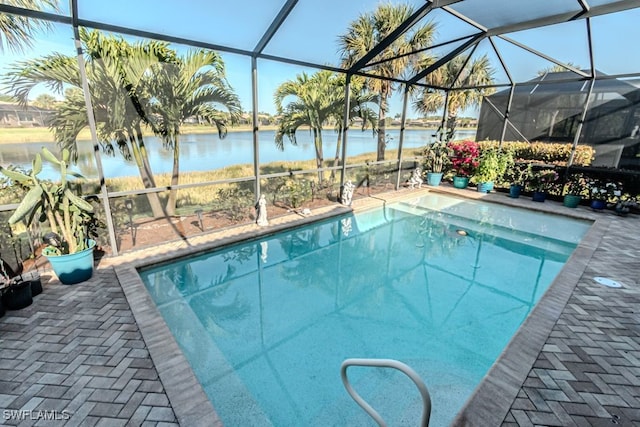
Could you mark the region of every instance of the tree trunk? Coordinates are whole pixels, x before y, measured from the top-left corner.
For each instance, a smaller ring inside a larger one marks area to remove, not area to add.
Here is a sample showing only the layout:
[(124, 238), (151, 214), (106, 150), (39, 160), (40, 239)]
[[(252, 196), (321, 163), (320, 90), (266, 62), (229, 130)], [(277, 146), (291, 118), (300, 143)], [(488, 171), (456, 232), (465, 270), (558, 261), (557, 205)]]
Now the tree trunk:
[(386, 114), (388, 107), (387, 100), (389, 93), (388, 85), (384, 84), (382, 89), (380, 95), (379, 121), (378, 126), (378, 134), (377, 157), (377, 161), (381, 161), (385, 159), (386, 139)]
[(136, 133), (141, 156), (144, 169), (147, 175), (151, 186), (156, 187), (155, 177), (154, 177), (149, 161), (149, 159), (142, 133), (142, 131), (139, 124), (136, 127)]
[[(173, 164), (171, 180), (171, 187), (177, 186), (179, 182), (179, 135), (176, 131), (174, 134), (173, 155)], [(177, 192), (177, 188), (172, 188), (169, 193), (169, 195), (166, 206), (166, 210), (167, 216), (174, 216), (176, 211)]]
[[(322, 136), (322, 132), (321, 128), (313, 130), (314, 136), (314, 142), (316, 154), (316, 160), (317, 168), (322, 168), (324, 159), (323, 158)], [(324, 181), (323, 171), (319, 170), (318, 173), (319, 184), (321, 185)]]
[[(144, 146), (141, 133), (138, 137), (138, 142), (134, 138), (130, 138), (130, 142), (134, 159), (138, 168), (141, 179), (145, 188), (151, 188), (155, 187), (155, 181), (147, 159), (142, 154), (140, 150), (140, 146)], [(164, 216), (164, 212), (161, 205), (158, 194), (159, 193), (147, 193), (147, 198), (154, 218), (160, 218)]]
[[(336, 145), (336, 150), (334, 158), (334, 162), (333, 167), (339, 166), (340, 162), (340, 152), (342, 144), (343, 138), (343, 129), (339, 127)], [(331, 172), (330, 179), (332, 182), (335, 180), (335, 169), (334, 168)]]

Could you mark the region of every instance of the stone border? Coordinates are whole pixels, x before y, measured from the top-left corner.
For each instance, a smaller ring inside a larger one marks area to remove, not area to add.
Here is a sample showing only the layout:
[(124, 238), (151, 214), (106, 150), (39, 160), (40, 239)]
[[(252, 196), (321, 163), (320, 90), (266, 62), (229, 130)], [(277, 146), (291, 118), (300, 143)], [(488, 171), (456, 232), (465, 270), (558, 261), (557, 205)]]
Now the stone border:
[(177, 419), (181, 426), (205, 427), (209, 426), (222, 427), (223, 425), (182, 351), (179, 347), (167, 325), (145, 287), (135, 267), (118, 267), (114, 269), (146, 345)]
[[(582, 210), (567, 209), (567, 212), (557, 212), (557, 207), (535, 203), (529, 206), (526, 200), (511, 200), (502, 195), (475, 193), (444, 186), (414, 191), (403, 191), (354, 200), (354, 212), (360, 212), (411, 197), (421, 197), (432, 191), (474, 200), (479, 200), (575, 218), (594, 222), (550, 286), (454, 419), (452, 425), (469, 426), (498, 425), (502, 423), (579, 280), (610, 224), (610, 220)], [(171, 243), (160, 248), (125, 254), (119, 257), (105, 260), (107, 265), (113, 265), (122, 287), (179, 423), (185, 426), (223, 426), (220, 419), (139, 276), (136, 269), (196, 254), (242, 241), (276, 233), (283, 230), (350, 212), (352, 209), (337, 205), (307, 217), (296, 216), (280, 218), (267, 227), (259, 228), (254, 225), (237, 227), (238, 233), (222, 233), (220, 237), (201, 236), (185, 241)]]
[(198, 236), (190, 242), (180, 242), (169, 244), (169, 249), (165, 248), (155, 251), (147, 249), (138, 254), (126, 254), (117, 258), (106, 260), (105, 265), (112, 265), (159, 376), (179, 424), (186, 427), (222, 427), (223, 425), (212, 404), (146, 288), (136, 268), (153, 265), (182, 257), (193, 255), (238, 242), (275, 233), (294, 226), (298, 226), (351, 212), (351, 209), (341, 206), (334, 206), (329, 209), (321, 209), (318, 214), (306, 217), (295, 215), (277, 219), (268, 227), (258, 228), (252, 225), (239, 227), (240, 233), (225, 233), (217, 238)]
[[(490, 426), (502, 424), (528, 375), (544, 346), (554, 326), (558, 320), (598, 246), (612, 222), (610, 218), (596, 217), (594, 222), (540, 300), (509, 342), (452, 422), (451, 426)], [(562, 214), (579, 219), (593, 219), (593, 216), (577, 211), (578, 215)], [(538, 209), (542, 212), (551, 213), (547, 210)]]

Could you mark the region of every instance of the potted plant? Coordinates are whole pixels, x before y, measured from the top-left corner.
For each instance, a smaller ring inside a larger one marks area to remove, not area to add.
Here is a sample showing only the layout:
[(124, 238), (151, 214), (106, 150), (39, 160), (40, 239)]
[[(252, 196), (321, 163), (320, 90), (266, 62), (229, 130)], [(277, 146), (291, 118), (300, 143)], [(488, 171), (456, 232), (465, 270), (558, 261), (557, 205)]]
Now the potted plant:
[(595, 211), (603, 211), (607, 206), (607, 202), (614, 201), (621, 196), (621, 191), (618, 184), (610, 181), (606, 181), (598, 179), (590, 179), (588, 182), (589, 193), (591, 198), (590, 207)]
[[(93, 274), (93, 252), (96, 242), (92, 239), (96, 224), (93, 206), (74, 193), (75, 182), (71, 181), (71, 177), (82, 179), (81, 175), (68, 171), (69, 151), (64, 149), (60, 159), (56, 158), (48, 149), (44, 148), (38, 153), (33, 161), (33, 167), (29, 174), (7, 169), (0, 167), (0, 171), (15, 183), (29, 190), (8, 221), (11, 226), (21, 220), (28, 226), (35, 220), (48, 223), (51, 232), (44, 236), (46, 246), (41, 253), (49, 260), (53, 270), (63, 284), (72, 284), (87, 280)], [(55, 166), (60, 172), (60, 179), (56, 182), (42, 179), (38, 176), (42, 170), (42, 162), (43, 158)]]
[(533, 192), (532, 196), (532, 200), (538, 202), (545, 202), (547, 194), (556, 184), (559, 177), (556, 171), (552, 169), (541, 169), (532, 174), (530, 181), (530, 184)]
[(479, 144), (473, 141), (464, 140), (466, 141), (460, 141), (450, 142), (449, 146), (453, 154), (451, 161), (452, 168), (455, 174), (453, 178), (453, 183), (454, 187), (463, 189), (467, 187), (469, 182), (470, 177), (474, 174), (479, 164), (479, 160), (478, 159), (480, 155)]
[(497, 148), (489, 148), (481, 152), (477, 169), (473, 176), (474, 180), (477, 185), (477, 191), (480, 192), (486, 193), (493, 190), (494, 184), (497, 179), (503, 177), (507, 169), (509, 164), (513, 162), (513, 157), (511, 151), (502, 151)]
[(569, 175), (563, 189), (564, 196), (563, 201), (563, 205), (570, 208), (575, 208), (579, 205), (583, 195), (588, 194), (588, 182), (584, 175), (579, 173)]
[(520, 195), (526, 183), (530, 178), (532, 171), (531, 163), (513, 163), (510, 168), (506, 171), (506, 178), (510, 184), (509, 193), (509, 197), (514, 198), (518, 198)]
[(424, 170), (427, 171), (427, 184), (433, 186), (438, 186), (440, 183), (445, 169), (450, 163), (450, 157), (452, 154), (451, 150), (445, 141), (437, 141), (426, 146), (423, 151), (424, 161)]

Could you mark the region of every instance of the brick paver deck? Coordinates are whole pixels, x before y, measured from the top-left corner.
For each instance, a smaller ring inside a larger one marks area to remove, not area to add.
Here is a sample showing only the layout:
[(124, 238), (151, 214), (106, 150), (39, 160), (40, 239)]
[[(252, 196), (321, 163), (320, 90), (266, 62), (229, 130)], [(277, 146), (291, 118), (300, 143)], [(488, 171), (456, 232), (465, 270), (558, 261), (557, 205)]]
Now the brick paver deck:
[(129, 425), (162, 426), (178, 425), (166, 394), (120, 285), (112, 269), (98, 270), (89, 281), (73, 286), (62, 285), (56, 279), (44, 285), (44, 292), (34, 298), (34, 304), (21, 310), (8, 312), (0, 321), (0, 425), (124, 426)]
[[(248, 225), (211, 236), (203, 236), (102, 261), (99, 269), (90, 281), (68, 287), (51, 279), (31, 306), (22, 310), (8, 312), (0, 323), (0, 425), (85, 425), (116, 426), (120, 425), (197, 426), (221, 425), (191, 371), (137, 276), (134, 266), (169, 258), (288, 226), (302, 219), (294, 215), (277, 221), (267, 230)], [(460, 425), (494, 426), (571, 425), (640, 425), (640, 241), (640, 217), (619, 218), (609, 213), (595, 214), (586, 209), (570, 210), (557, 203), (534, 203), (525, 199), (511, 200), (499, 194), (486, 197), (494, 201), (595, 219), (595, 224), (558, 277), (454, 423)], [(593, 282), (593, 276), (605, 276), (621, 282), (624, 286), (618, 289), (604, 287)], [(381, 203), (380, 199), (357, 200), (357, 210)], [(32, 419), (52, 414), (65, 418), (56, 421)], [(320, 215), (333, 215), (341, 209), (324, 209)], [(384, 198), (404, 197), (407, 191), (402, 191)], [(479, 197), (467, 191), (466, 196)]]

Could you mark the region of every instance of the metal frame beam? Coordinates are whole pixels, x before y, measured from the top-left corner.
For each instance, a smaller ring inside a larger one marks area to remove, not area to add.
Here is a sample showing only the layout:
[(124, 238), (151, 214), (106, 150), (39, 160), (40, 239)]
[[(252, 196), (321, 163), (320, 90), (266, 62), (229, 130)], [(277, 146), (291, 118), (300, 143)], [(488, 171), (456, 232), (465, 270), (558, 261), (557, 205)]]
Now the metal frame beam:
[(488, 30), (488, 35), (498, 35), (520, 31), (562, 23), (578, 19), (584, 19), (601, 15), (623, 11), (640, 7), (640, 0), (620, 0), (616, 2), (599, 6), (592, 7), (586, 12), (582, 11), (576, 15), (575, 11), (563, 13), (504, 26), (495, 27)]
[(279, 12), (261, 38), (253, 50), (254, 54), (258, 54), (261, 53), (286, 19), (290, 13), (297, 4), (298, 0), (287, 0)]
[(398, 162), (398, 169), (395, 189), (398, 190), (400, 186), (401, 174), (402, 170), (403, 148), (406, 120), (408, 104), (408, 100), (410, 96), (409, 85), (405, 84), (404, 88), (403, 101), (401, 116), (401, 120), (399, 137), (398, 156), (397, 158)]
[(0, 4), (0, 13), (4, 13), (23, 16), (30, 18), (39, 19), (54, 22), (69, 24), (73, 23), (71, 16), (66, 16), (53, 13), (45, 12), (17, 7), (4, 4)]
[(109, 199), (109, 193), (107, 188), (101, 159), (100, 146), (98, 141), (97, 130), (88, 79), (87, 77), (81, 42), (79, 33), (77, 0), (70, 0), (70, 7), (76, 54), (78, 64), (88, 121), (93, 147), (93, 152), (99, 179), (100, 185), (101, 200), (103, 205), (109, 238), (109, 243), (111, 247), (112, 255), (118, 255), (118, 246)]
[(366, 54), (352, 65), (348, 70), (351, 74), (365, 67), (369, 61), (373, 59), (387, 48), (401, 36), (418, 22), (432, 10), (435, 8), (441, 7), (461, 1), (462, 0), (449, 0), (433, 1), (427, 0), (425, 4), (421, 7), (376, 45)]
[(496, 36), (516, 46), (540, 57), (546, 60), (554, 63), (584, 77), (590, 77), (590, 74), (584, 72), (576, 68), (565, 63), (555, 59), (547, 55), (521, 43), (506, 36), (502, 35)]
[(407, 82), (409, 85), (413, 85), (423, 78), (449, 61), (475, 43), (479, 42), (481, 40), (485, 37), (485, 33), (478, 33), (466, 42), (461, 45), (443, 57), (438, 60), (433, 64), (413, 77)]

